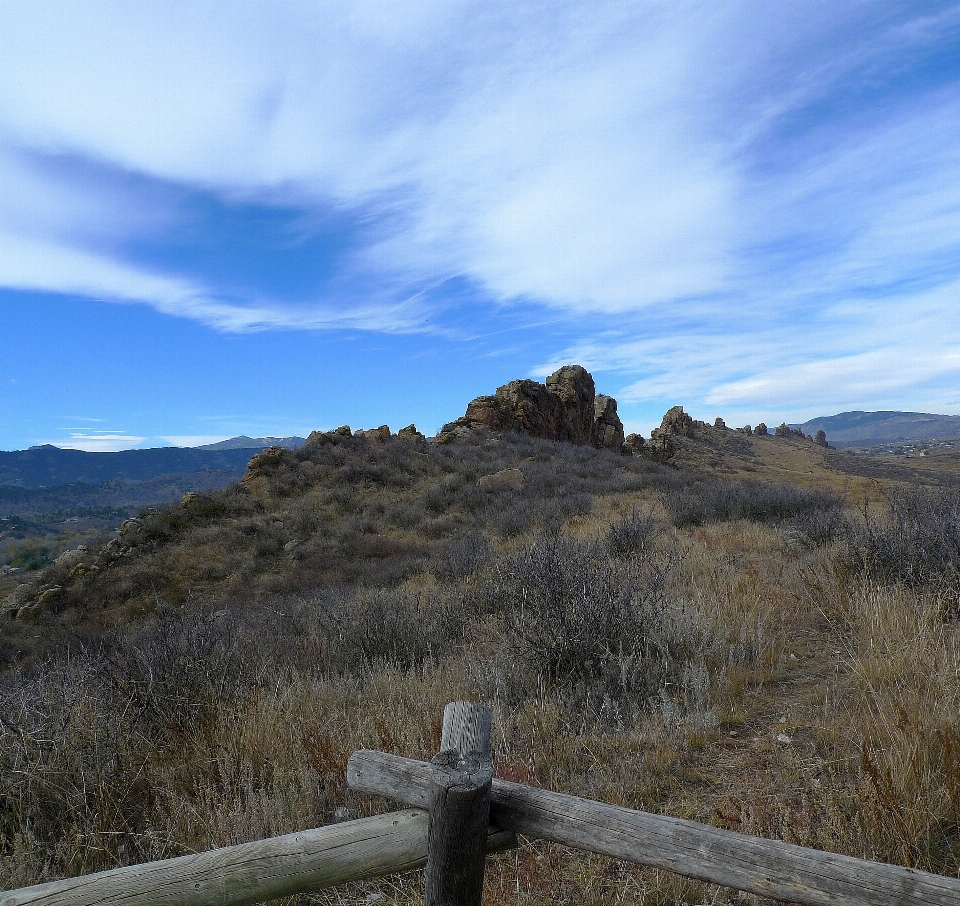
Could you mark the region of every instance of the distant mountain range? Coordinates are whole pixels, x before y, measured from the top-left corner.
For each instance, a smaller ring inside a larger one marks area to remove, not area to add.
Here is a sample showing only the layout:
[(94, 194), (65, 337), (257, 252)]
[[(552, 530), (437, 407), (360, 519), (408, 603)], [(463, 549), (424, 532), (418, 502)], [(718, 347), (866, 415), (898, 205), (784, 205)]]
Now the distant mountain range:
[(192, 448), (164, 447), (108, 453), (93, 453), (44, 445), (20, 451), (0, 451), (0, 485), (22, 488), (51, 488), (77, 483), (98, 484), (105, 481), (143, 482), (162, 476), (180, 475), (212, 470), (242, 475), (249, 460), (256, 451), (272, 445), (295, 447), (303, 443), (303, 438), (260, 438), (238, 437), (203, 447)]
[(960, 416), (950, 416), (925, 413), (894, 411), (850, 411), (827, 417), (814, 418), (798, 426), (807, 434), (813, 435), (822, 428), (830, 445), (839, 448), (868, 448), (882, 445), (930, 442), (960, 438)]
[(293, 436), (280, 438), (276, 437), (268, 437), (254, 438), (243, 435), (215, 443), (200, 446), (195, 449), (208, 450), (263, 449), (273, 446), (278, 446), (293, 449), (300, 446), (305, 442), (305, 438)]

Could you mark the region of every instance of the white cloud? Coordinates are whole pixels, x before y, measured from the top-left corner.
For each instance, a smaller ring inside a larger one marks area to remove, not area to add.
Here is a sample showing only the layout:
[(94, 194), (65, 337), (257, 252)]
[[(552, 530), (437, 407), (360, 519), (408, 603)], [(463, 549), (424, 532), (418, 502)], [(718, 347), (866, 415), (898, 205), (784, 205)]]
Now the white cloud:
[[(9, 142), (53, 152), (77, 153), (152, 176), (233, 193), (283, 192), (305, 204), (326, 197), (343, 204), (390, 204), (401, 227), (358, 260), (399, 284), (464, 273), (501, 297), (532, 296), (561, 306), (615, 311), (713, 289), (724, 279), (732, 175), (723, 160), (699, 139), (689, 98), (699, 40), (683, 29), (683, 11), (657, 5), (626, 11), (607, 3), (587, 14), (577, 4), (521, 7), (467, 3), (406, 5), (400, 18), (386, 6), (284, 4), (282, 17), (271, 5), (215, 6), (148, 4), (47, 7), (4, 6), (0, 25), (0, 122)], [(158, 305), (222, 325), (215, 310), (163, 296)]]
[(140, 447), (148, 438), (116, 432), (98, 432), (94, 433), (76, 432), (71, 432), (69, 438), (43, 441), (38, 442), (42, 444), (49, 444), (64, 449), (79, 450), (89, 452), (116, 452)]
[(796, 421), (841, 410), (906, 408), (951, 413), (960, 409), (954, 389), (960, 381), (960, 280), (940, 287), (877, 300), (864, 295), (808, 314), (806, 322), (794, 329), (786, 329), (778, 318), (759, 319), (750, 326), (738, 312), (718, 313), (708, 329), (663, 316), (648, 334), (638, 327), (639, 337), (630, 337), (630, 325), (569, 347), (532, 371), (539, 379), (564, 363), (580, 362), (601, 376), (599, 380), (618, 398), (628, 420), (634, 407), (653, 401), (663, 406), (679, 403), (696, 410), (700, 417), (724, 416), (729, 423), (744, 423), (777, 417)]
[(705, 401), (716, 406), (773, 403), (792, 410), (808, 406), (811, 399), (819, 400), (820, 405), (849, 406), (855, 401), (878, 404), (901, 396), (903, 392), (933, 378), (960, 378), (960, 347), (936, 352), (920, 360), (911, 351), (892, 347), (834, 359), (825, 359), (769, 370), (747, 379), (724, 384), (706, 394)]
[[(498, 303), (528, 299), (582, 316), (583, 339), (554, 358), (624, 374), (623, 400), (686, 396), (745, 412), (788, 396), (797, 407), (934, 394), (934, 383), (954, 380), (960, 329), (955, 314), (960, 248), (960, 108), (954, 83), (907, 78), (924, 53), (957, 35), (960, 5), (925, 14), (847, 2), (829, 4), (579, 3), (383, 2), (195, 5), (175, 3), (0, 4), (0, 181), (0, 285), (140, 302), (229, 331), (339, 327), (422, 331), (430, 306), (416, 292), (449, 276), (466, 276)], [(36, 151), (89, 158), (106, 167), (241, 199), (281, 200), (309, 211), (331, 205), (365, 213), (377, 226), (374, 241), (344, 263), (343, 283), (362, 278), (369, 292), (287, 303), (261, 294), (239, 299), (206, 279), (148, 270), (118, 253), (115, 238), (176, 228), (176, 213), (161, 200), (29, 167), (24, 155)]]
[(50, 241), (25, 237), (8, 232), (0, 232), (0, 280), (5, 286), (16, 289), (40, 289), (63, 293), (131, 300), (150, 300), (161, 309), (178, 310), (202, 303), (202, 291), (184, 281), (146, 274), (142, 271), (116, 263), (100, 255), (92, 254)]

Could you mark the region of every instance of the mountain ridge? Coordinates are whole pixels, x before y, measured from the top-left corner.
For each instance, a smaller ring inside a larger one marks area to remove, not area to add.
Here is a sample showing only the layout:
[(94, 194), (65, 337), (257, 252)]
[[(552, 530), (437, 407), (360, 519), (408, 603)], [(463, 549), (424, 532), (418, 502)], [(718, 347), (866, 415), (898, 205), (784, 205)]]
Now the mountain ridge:
[(866, 411), (853, 410), (829, 416), (816, 417), (793, 427), (798, 427), (807, 434), (814, 434), (818, 430), (824, 430), (830, 445), (840, 448), (867, 448), (887, 444), (928, 442), (960, 438), (960, 416), (891, 410)]
[(297, 436), (279, 437), (260, 437), (256, 438), (245, 435), (241, 435), (217, 442), (198, 446), (193, 449), (208, 450), (259, 449), (265, 449), (275, 445), (289, 449), (294, 449), (304, 443), (306, 438)]
[(193, 448), (165, 447), (107, 453), (60, 449), (49, 445), (22, 451), (0, 451), (0, 485), (24, 488), (48, 488), (77, 483), (96, 484), (111, 480), (146, 481), (164, 475), (195, 472), (213, 469), (242, 473), (256, 448), (233, 450), (201, 450)]

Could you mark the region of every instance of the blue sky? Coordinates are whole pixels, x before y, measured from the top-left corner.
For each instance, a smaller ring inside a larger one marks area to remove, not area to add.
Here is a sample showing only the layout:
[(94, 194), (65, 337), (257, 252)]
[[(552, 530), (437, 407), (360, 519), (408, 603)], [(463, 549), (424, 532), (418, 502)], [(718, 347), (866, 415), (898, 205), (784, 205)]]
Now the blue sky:
[(600, 390), (617, 396), (626, 427), (647, 434), (671, 404), (730, 424), (794, 421), (856, 408), (960, 412), (960, 4), (929, 2), (525, 2), (380, 0), (328, 3), (34, 3), (0, 1), (0, 450), (47, 442), (93, 449), (204, 442), (238, 434), (285, 435), (335, 427), (416, 424), (429, 434), (462, 413), (468, 400), (516, 377), (541, 378), (563, 363), (580, 362), (594, 373)]

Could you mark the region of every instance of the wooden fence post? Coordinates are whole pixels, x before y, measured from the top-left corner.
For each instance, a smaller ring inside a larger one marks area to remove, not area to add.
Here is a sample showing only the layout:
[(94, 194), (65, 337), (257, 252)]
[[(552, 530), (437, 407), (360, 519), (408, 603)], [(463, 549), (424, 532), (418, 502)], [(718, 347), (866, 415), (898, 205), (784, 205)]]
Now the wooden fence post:
[(492, 780), (490, 749), (492, 714), (488, 708), (469, 702), (452, 702), (445, 707), (441, 740), (441, 752), (432, 760), (430, 815), (426, 875), (425, 906), (481, 906)]

